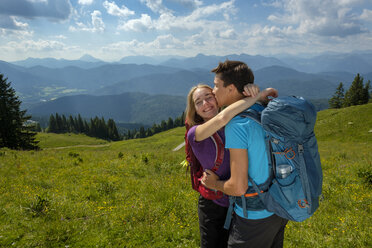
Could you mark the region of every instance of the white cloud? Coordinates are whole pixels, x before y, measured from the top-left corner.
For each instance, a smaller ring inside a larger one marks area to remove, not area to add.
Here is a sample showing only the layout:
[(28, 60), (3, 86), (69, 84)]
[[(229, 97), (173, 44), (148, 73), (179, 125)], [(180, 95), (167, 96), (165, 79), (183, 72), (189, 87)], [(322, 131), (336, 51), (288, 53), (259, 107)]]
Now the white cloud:
[(53, 36), (53, 38), (64, 40), (68, 39), (67, 38), (66, 36), (62, 35), (56, 35), (58, 36)]
[(365, 21), (372, 22), (372, 10), (366, 9), (364, 9), (362, 15), (361, 13), (360, 19), (364, 20)]
[(228, 30), (220, 31), (219, 33), (219, 37), (227, 39), (235, 39), (237, 36), (236, 31), (235, 33), (234, 29), (226, 29)]
[(16, 41), (9, 42), (4, 46), (3, 47), (10, 50), (15, 51), (17, 51), (17, 53), (25, 52), (29, 53), (38, 52), (47, 52), (51, 51), (64, 50), (66, 49), (66, 45), (63, 43), (58, 41), (48, 40), (42, 40), (40, 39), (36, 41), (32, 40), (25, 40), (20, 42)]
[(141, 14), (141, 18), (137, 19), (132, 19), (126, 22), (124, 22), (120, 25), (119, 25), (118, 29), (129, 31), (144, 32), (148, 30), (153, 28), (153, 24), (152, 20), (150, 16), (146, 14)]
[(92, 4), (94, 0), (79, 0), (78, 3), (82, 5), (91, 5)]
[(103, 21), (101, 16), (101, 12), (97, 10), (94, 10), (91, 14), (91, 23), (87, 25), (81, 22), (77, 22), (76, 25), (76, 27), (72, 26), (69, 27), (69, 30), (73, 32), (81, 31), (94, 32), (92, 33), (99, 32), (103, 32), (105, 29), (105, 25)]
[(135, 13), (134, 11), (130, 10), (124, 5), (120, 8), (117, 6), (115, 2), (104, 1), (103, 5), (106, 9), (109, 14), (115, 16), (123, 17), (127, 17), (131, 15), (134, 15)]
[(313, 33), (320, 36), (333, 36), (344, 37), (362, 33), (366, 31), (362, 26), (355, 18), (355, 13), (352, 8), (354, 4), (359, 4), (361, 0), (344, 0), (340, 1), (332, 0), (314, 0), (310, 1), (304, 0), (283, 0), (283, 14), (269, 15), (268, 20), (276, 24), (273, 25), (290, 25), (297, 28), (291, 30), (299, 34)]
[(101, 17), (101, 12), (97, 10), (96, 10), (91, 14), (92, 18), (92, 23), (94, 32), (103, 32), (105, 29), (105, 25)]
[(124, 56), (132, 55), (145, 54), (151, 56), (151, 55), (172, 54), (176, 54), (180, 49), (184, 49), (184, 42), (176, 38), (172, 35), (168, 34), (169, 35), (163, 35), (156, 37), (153, 41), (147, 42), (141, 42), (135, 39), (130, 41), (123, 41), (115, 43), (110, 44), (102, 48), (101, 51), (102, 54), (115, 54), (118, 59)]
[(141, 3), (143, 3), (155, 13), (161, 13), (170, 12), (170, 10), (165, 7), (162, 2), (162, 0), (141, 0)]
[(183, 42), (178, 39), (176, 39), (173, 35), (170, 34), (166, 35), (162, 35), (157, 37), (153, 42), (149, 43), (150, 48), (151, 46), (157, 49), (162, 49), (166, 50), (173, 49), (178, 49), (176, 50), (183, 48)]
[(281, 0), (276, 0), (272, 1), (268, 1), (270, 2), (263, 1), (262, 4), (263, 6), (267, 6), (276, 8), (280, 8), (283, 7), (283, 4)]
[[(119, 29), (128, 31), (130, 30), (140, 32), (146, 31), (150, 29), (161, 30), (179, 29), (180, 30), (213, 29), (220, 29), (226, 30), (226, 26), (230, 28), (226, 21), (222, 20), (217, 14), (221, 14), (225, 16), (225, 20), (229, 20), (231, 15), (235, 14), (237, 10), (234, 5), (235, 0), (229, 0), (231, 1), (224, 2), (218, 5), (214, 4), (197, 8), (188, 15), (184, 16), (176, 16), (169, 11), (162, 11), (158, 19), (152, 19), (148, 14), (142, 14), (140, 19), (132, 19), (126, 22), (122, 22), (119, 26)], [(147, 0), (146, 3), (150, 5), (154, 9), (159, 10), (162, 2), (161, 0), (153, 1)], [(212, 20), (215, 15), (217, 20)]]
[(13, 41), (8, 42), (4, 44), (0, 44), (0, 50), (4, 52), (2, 52), (2, 59), (9, 58), (10, 61), (14, 60), (25, 59), (25, 56), (30, 57), (37, 57), (39, 58), (44, 57), (65, 58), (76, 58), (76, 54), (79, 54), (81, 51), (79, 47), (75, 46), (69, 46), (62, 42), (54, 40), (45, 40), (41, 39), (35, 40), (31, 39), (25, 40), (26, 39), (21, 39), (17, 41), (14, 38)]
[(0, 28), (15, 30), (24, 30), (29, 26), (27, 25), (29, 24), (18, 21), (17, 22), (17, 18), (13, 16), (10, 16), (0, 15)]

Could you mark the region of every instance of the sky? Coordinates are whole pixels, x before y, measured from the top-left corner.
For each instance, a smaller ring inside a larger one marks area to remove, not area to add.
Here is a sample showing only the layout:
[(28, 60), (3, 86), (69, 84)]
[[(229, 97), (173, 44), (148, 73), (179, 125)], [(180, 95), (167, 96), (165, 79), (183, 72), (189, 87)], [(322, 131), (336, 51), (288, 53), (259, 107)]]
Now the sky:
[(296, 55), (315, 55), (326, 52), (346, 52), (372, 50), (372, 0), (194, 0), (0, 0), (0, 60), (7, 61), (23, 60), (29, 57), (38, 58), (77, 59), (86, 54), (105, 61), (117, 61), (126, 56), (151, 56), (174, 55), (191, 57), (201, 53), (208, 55), (246, 54), (271, 56), (287, 54)]

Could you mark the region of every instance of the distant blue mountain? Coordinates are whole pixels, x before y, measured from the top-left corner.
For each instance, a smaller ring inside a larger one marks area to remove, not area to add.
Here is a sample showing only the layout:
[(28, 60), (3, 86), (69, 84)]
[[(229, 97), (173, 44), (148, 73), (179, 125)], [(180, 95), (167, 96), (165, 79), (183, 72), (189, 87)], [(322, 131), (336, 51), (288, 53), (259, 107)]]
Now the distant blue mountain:
[(62, 96), (92, 92), (104, 87), (114, 84), (121, 81), (158, 73), (164, 74), (177, 72), (180, 69), (161, 66), (147, 65), (123, 64), (107, 64), (91, 69), (85, 69), (78, 67), (51, 68), (40, 66), (35, 66), (30, 68), (19, 66), (5, 62), (0, 61), (0, 73), (4, 74), (20, 96), (22, 101), (27, 102), (38, 102), (42, 100), (47, 100)]
[(163, 120), (166, 120), (170, 117), (175, 118), (181, 115), (185, 108), (186, 101), (186, 97), (163, 95), (150, 95), (142, 93), (125, 93), (117, 95), (96, 96), (84, 95), (68, 96), (59, 98), (55, 100), (45, 102), (29, 107), (27, 113), (36, 116), (48, 116), (55, 113), (74, 116), (80, 113), (83, 118), (91, 118), (96, 116), (103, 117), (106, 119), (111, 118), (117, 122), (134, 123), (141, 123), (147, 125), (151, 125), (155, 123), (159, 123)]
[(39, 59), (41, 58), (29, 58), (25, 60), (17, 61), (11, 63), (13, 64), (29, 68), (32, 67), (37, 66), (41, 66), (51, 68), (59, 68), (70, 67), (72, 66), (87, 69), (93, 68), (107, 64), (107, 62), (101, 61), (90, 56), (86, 55), (79, 60), (67, 60), (63, 59), (47, 58)]
[(313, 73), (326, 72), (338, 71), (339, 72), (360, 73), (364, 74), (372, 72), (372, 52), (367, 52), (363, 54), (358, 53), (336, 54), (338, 53), (326, 54), (309, 58), (301, 58), (293, 56), (284, 58), (280, 59), (285, 62), (290, 67), (300, 71)]
[(202, 54), (198, 54), (197, 56), (190, 58), (184, 58), (178, 59), (174, 58), (169, 60), (162, 63), (162, 65), (176, 67), (188, 70), (199, 68), (205, 69), (209, 71), (217, 66), (219, 62), (225, 61), (226, 59), (233, 60), (243, 61), (254, 70), (257, 70), (269, 66), (276, 65), (283, 66), (287, 66), (285, 63), (273, 57), (266, 57), (257, 55), (253, 56), (245, 54), (238, 55), (234, 54), (223, 56), (207, 56)]
[(125, 80), (119, 82), (99, 89), (93, 93), (101, 95), (104, 94), (116, 94), (126, 92), (142, 92), (153, 95), (158, 94), (177, 95), (186, 96), (191, 88), (192, 87), (200, 83), (207, 84), (213, 87), (213, 82), (214, 76), (211, 72), (204, 70), (195, 71), (181, 70), (171, 73), (162, 73), (159, 69), (159, 73), (147, 75)]
[(79, 60), (81, 61), (90, 62), (96, 63), (94, 62), (103, 62), (103, 61), (96, 58), (88, 54), (83, 55)]
[(123, 64), (138, 64), (136, 65), (147, 64), (158, 65), (170, 59), (176, 58), (179, 59), (185, 58), (186, 57), (176, 56), (126, 56), (119, 60), (118, 63)]

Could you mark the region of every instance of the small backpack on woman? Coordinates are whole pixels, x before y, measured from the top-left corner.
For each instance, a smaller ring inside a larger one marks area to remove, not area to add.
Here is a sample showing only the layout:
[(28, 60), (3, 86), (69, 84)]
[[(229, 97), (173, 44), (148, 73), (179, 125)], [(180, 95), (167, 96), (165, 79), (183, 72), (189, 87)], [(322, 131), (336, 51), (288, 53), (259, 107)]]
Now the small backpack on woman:
[[(186, 160), (188, 164), (188, 167), (190, 171), (191, 178), (192, 188), (197, 191), (205, 198), (210, 200), (214, 200), (219, 199), (223, 197), (223, 192), (207, 188), (201, 183), (201, 179), (203, 175), (204, 170), (202, 166), (198, 160), (195, 156), (189, 143), (187, 138), (187, 134), (190, 128), (186, 119), (185, 124), (186, 129), (185, 138), (185, 146)], [(220, 137), (217, 132), (210, 137), (213, 141), (215, 145), (216, 149), (216, 157), (215, 161), (214, 166), (211, 170), (215, 172), (218, 170), (223, 161), (224, 157), (224, 145), (221, 137)]]

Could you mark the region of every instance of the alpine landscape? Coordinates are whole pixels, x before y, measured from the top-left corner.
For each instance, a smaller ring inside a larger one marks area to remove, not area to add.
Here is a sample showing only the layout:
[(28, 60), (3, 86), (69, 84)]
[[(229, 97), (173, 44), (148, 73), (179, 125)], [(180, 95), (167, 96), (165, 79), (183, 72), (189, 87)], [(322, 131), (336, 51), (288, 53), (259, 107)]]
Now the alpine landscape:
[(188, 91), (200, 82), (213, 87), (214, 74), (210, 71), (225, 60), (244, 61), (254, 72), (255, 82), (261, 90), (271, 86), (279, 91), (279, 96), (300, 96), (310, 101), (318, 111), (315, 129), (323, 173), (323, 189), (319, 207), (312, 217), (302, 222), (289, 221), (285, 231), (284, 247), (372, 247), (372, 87), (372, 4), (368, 1), (244, 0), (151, 0), (129, 1), (63, 0), (6, 0), (0, 2), (0, 247), (200, 247), (198, 208), (198, 193), (192, 189), (188, 168), (184, 165), (185, 111)]

